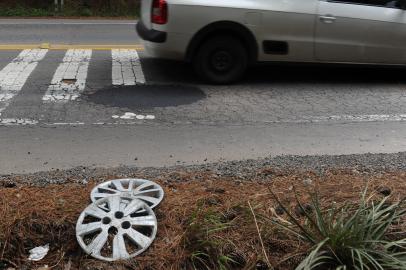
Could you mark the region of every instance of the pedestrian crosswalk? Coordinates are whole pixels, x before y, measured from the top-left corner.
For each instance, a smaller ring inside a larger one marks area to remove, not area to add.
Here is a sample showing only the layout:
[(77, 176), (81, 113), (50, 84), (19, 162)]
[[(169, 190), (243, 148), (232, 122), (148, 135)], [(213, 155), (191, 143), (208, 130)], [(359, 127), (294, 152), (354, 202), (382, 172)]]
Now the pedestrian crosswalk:
[(92, 50), (68, 50), (62, 62), (58, 67), (54, 75), (50, 85), (46, 93), (43, 97), (43, 101), (65, 101), (74, 100), (78, 98), (85, 88), (86, 80), (88, 72), (89, 63), (92, 55)]
[(80, 95), (80, 93), (84, 91), (86, 83), (87, 73), (88, 72), (90, 59), (92, 55), (92, 50), (68, 50), (62, 62), (58, 67), (47, 91), (42, 99), (44, 101), (57, 101), (55, 102), (73, 100), (77, 99)]
[(136, 50), (117, 49), (113, 49), (112, 52), (113, 65), (112, 74), (113, 85), (134, 85), (137, 83), (145, 83), (145, 78), (142, 69), (140, 59)]
[(0, 71), (0, 115), (5, 110), (12, 99), (20, 92), (24, 85), (27, 80), (40, 61), (43, 60), (48, 51), (39, 49), (33, 49), (29, 50), (23, 50), (15, 59)]
[[(57, 103), (74, 101), (80, 97), (86, 89), (89, 71), (89, 67), (93, 60), (91, 49), (68, 49), (64, 54), (64, 58), (57, 60), (60, 61), (50, 80), (46, 90), (42, 97), (42, 102), (47, 103)], [(15, 97), (19, 95), (24, 86), (32, 75), (41, 62), (46, 60), (49, 53), (47, 49), (28, 49), (20, 52), (11, 62), (6, 64), (0, 71), (0, 117)], [(111, 70), (105, 70), (106, 74), (99, 74), (104, 80), (111, 76), (111, 85), (118, 86), (127, 86), (141, 84), (146, 82), (140, 58), (136, 49), (113, 49), (107, 52), (111, 61)]]

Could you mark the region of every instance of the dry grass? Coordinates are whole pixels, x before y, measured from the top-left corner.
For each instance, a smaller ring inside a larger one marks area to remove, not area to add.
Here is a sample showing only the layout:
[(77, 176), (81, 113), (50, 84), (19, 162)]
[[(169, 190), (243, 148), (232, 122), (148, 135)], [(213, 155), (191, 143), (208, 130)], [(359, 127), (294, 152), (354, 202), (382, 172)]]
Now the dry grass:
[[(327, 205), (332, 202), (341, 203), (357, 200), (367, 181), (372, 192), (382, 186), (389, 187), (392, 191), (391, 200), (398, 200), (406, 196), (406, 173), (402, 172), (385, 173), (377, 175), (364, 175), (351, 171), (331, 171), (321, 177), (312, 172), (304, 173), (276, 173), (271, 169), (265, 169), (258, 173), (273, 175), (266, 181), (239, 182), (232, 178), (211, 180), (210, 174), (197, 177), (205, 179), (163, 184), (166, 194), (165, 200), (156, 211), (159, 223), (158, 235), (154, 243), (148, 251), (132, 261), (111, 264), (99, 262), (83, 254), (76, 242), (75, 233), (75, 222), (80, 213), (89, 203), (89, 192), (96, 183), (92, 182), (85, 186), (76, 184), (52, 185), (43, 188), (20, 185), (10, 188), (0, 187), (0, 268), (9, 266), (20, 269), (24, 266), (31, 270), (47, 264), (54, 269), (133, 269), (136, 265), (140, 269), (192, 269), (191, 254), (202, 247), (184, 244), (194, 242), (190, 238), (200, 234), (194, 232), (190, 233), (192, 218), (200, 215), (200, 219), (194, 219), (194, 225), (198, 221), (204, 232), (211, 225), (204, 221), (208, 215), (227, 225), (225, 229), (219, 230), (210, 236), (210, 241), (214, 241), (219, 253), (229, 256), (235, 261), (244, 263), (244, 269), (258, 269), (257, 264), (266, 261), (253, 217), (248, 206), (249, 201), (258, 217), (263, 215), (270, 216), (275, 215), (275, 205), (267, 191), (269, 186), (282, 202), (295, 209), (296, 205), (294, 197), (293, 185), (299, 194), (302, 202), (308, 202), (307, 189), (318, 189), (322, 205)], [(308, 248), (296, 239), (289, 238), (279, 230), (258, 218), (258, 225), (270, 263), (278, 269), (293, 269), (302, 258), (302, 253)], [(32, 263), (27, 260), (29, 249), (50, 242), (51, 252), (39, 263)], [(195, 179), (197, 175), (180, 173), (182, 180)], [(304, 179), (312, 179), (312, 185), (308, 182)], [(164, 182), (155, 179), (159, 184)], [(233, 269), (239, 268), (234, 264)]]

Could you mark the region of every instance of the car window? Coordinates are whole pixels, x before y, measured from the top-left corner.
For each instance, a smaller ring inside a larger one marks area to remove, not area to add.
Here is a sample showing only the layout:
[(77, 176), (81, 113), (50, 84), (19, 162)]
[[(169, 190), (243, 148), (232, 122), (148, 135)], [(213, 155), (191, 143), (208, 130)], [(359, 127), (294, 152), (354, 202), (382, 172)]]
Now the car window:
[(392, 8), (397, 8), (397, 1), (395, 0), (341, 0), (328, 0), (328, 2), (335, 2), (351, 4), (366, 5), (372, 6), (376, 6)]

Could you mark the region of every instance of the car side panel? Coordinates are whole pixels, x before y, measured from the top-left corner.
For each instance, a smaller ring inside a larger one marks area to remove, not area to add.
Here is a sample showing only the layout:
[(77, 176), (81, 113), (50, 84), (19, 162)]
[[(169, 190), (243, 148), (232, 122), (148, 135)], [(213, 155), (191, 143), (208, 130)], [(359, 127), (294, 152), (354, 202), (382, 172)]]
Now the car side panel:
[(367, 13), (369, 18), (367, 29), (365, 33), (365, 62), (370, 63), (399, 64), (406, 64), (406, 11), (397, 8), (375, 7), (370, 7)]
[(261, 60), (270, 61), (294, 61), (305, 62), (314, 61), (314, 31), (316, 15), (318, 4), (318, 0), (289, 0), (285, 1), (275, 0), (269, 0), (266, 8), (263, 12), (263, 31), (261, 36), (262, 40), (267, 40), (271, 41), (284, 42), (288, 43), (288, 51), (286, 55), (270, 54), (265, 54), (263, 50), (261, 50)]
[[(164, 46), (146, 43), (146, 47), (153, 48), (158, 51), (160, 47), (161, 49), (167, 51), (154, 55), (169, 58), (182, 60), (185, 59), (188, 46), (196, 34), (206, 26), (219, 21), (231, 21), (246, 26), (253, 34), (256, 37), (261, 34), (261, 13), (260, 13), (253, 9), (232, 8), (224, 7), (200, 6), (174, 4), (169, 3), (169, 22), (165, 25), (159, 25), (153, 24), (152, 28), (156, 30), (167, 32), (167, 40)], [(258, 20), (253, 19), (248, 13), (252, 14), (253, 12), (258, 14)], [(253, 23), (257, 20), (257, 24)]]
[[(230, 21), (238, 23), (248, 28), (253, 34), (257, 38), (258, 48), (260, 48), (258, 61), (311, 61), (313, 58), (313, 52), (314, 20), (317, 7), (317, 0), (223, 0), (219, 1), (207, 0), (168, 0), (169, 8), (169, 22), (165, 25), (152, 25), (153, 29), (168, 32), (168, 40), (166, 46), (173, 53), (179, 56), (185, 52), (189, 43), (197, 32), (209, 24), (221, 21)], [(289, 55), (271, 55), (263, 53), (262, 44), (263, 40), (277, 40), (289, 42)]]
[[(332, 62), (344, 62), (348, 63), (353, 62), (362, 62), (364, 58), (364, 51), (365, 35), (367, 28), (368, 21), (361, 17), (367, 6), (338, 2), (334, 2), (325, 0), (327, 1), (320, 1), (318, 13), (319, 17), (317, 18), (315, 41), (315, 52), (317, 61)], [(322, 19), (326, 17), (332, 17), (335, 18), (331, 21)]]

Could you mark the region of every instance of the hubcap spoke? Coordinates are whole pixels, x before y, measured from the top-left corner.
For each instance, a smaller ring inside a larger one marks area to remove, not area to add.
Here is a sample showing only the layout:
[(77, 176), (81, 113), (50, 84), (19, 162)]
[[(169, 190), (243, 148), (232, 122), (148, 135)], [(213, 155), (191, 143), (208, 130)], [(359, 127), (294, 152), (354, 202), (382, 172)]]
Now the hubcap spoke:
[(79, 226), (78, 225), (77, 232), (80, 236), (84, 236), (97, 231), (101, 229), (102, 222), (94, 222), (92, 223), (87, 224), (83, 224)]
[(132, 200), (131, 203), (128, 204), (124, 210), (124, 216), (127, 216), (138, 211), (139, 210), (145, 205), (142, 201), (138, 200), (134, 199), (136, 200)]
[(145, 183), (144, 183), (136, 188), (137, 189), (133, 190), (138, 192), (150, 186), (154, 186), (154, 183), (150, 182), (151, 183), (147, 182)]
[(147, 247), (150, 243), (151, 239), (137, 231), (131, 228), (126, 234), (133, 242), (143, 248)]
[(153, 193), (160, 192), (160, 189), (149, 189), (147, 190), (135, 192), (134, 193), (135, 196), (139, 194), (149, 193)]
[(129, 257), (130, 256), (127, 251), (125, 244), (124, 237), (122, 233), (120, 233), (116, 235), (113, 241), (113, 259), (117, 260), (121, 259), (125, 259)]
[(108, 187), (103, 186), (99, 187), (100, 192), (101, 191), (105, 191), (111, 192), (113, 193), (106, 193), (111, 195), (119, 192), (115, 189), (110, 188)]
[(156, 198), (148, 196), (143, 196), (135, 195), (136, 198), (144, 201), (149, 202), (152, 204), (157, 204), (160, 200)]
[(134, 188), (135, 181), (131, 179), (127, 180), (129, 181), (128, 188), (129, 191), (133, 190)]
[(108, 202), (110, 210), (111, 211), (113, 212), (120, 211), (120, 208), (121, 200), (119, 196), (112, 196), (108, 197)]
[(118, 191), (123, 191), (121, 192), (128, 190), (126, 189), (125, 189), (120, 180), (112, 180), (112, 184), (116, 187)]
[(102, 219), (105, 215), (106, 217), (106, 212), (104, 211), (96, 205), (92, 205), (85, 210), (87, 215)]
[(132, 225), (139, 226), (153, 226), (155, 225), (157, 221), (156, 221), (155, 217), (151, 216), (143, 216), (141, 217), (134, 217), (129, 219), (131, 219), (130, 221)]
[(92, 254), (99, 255), (103, 247), (106, 243), (108, 238), (108, 232), (104, 230), (91, 242), (92, 243), (88, 246), (88, 250), (90, 250)]

